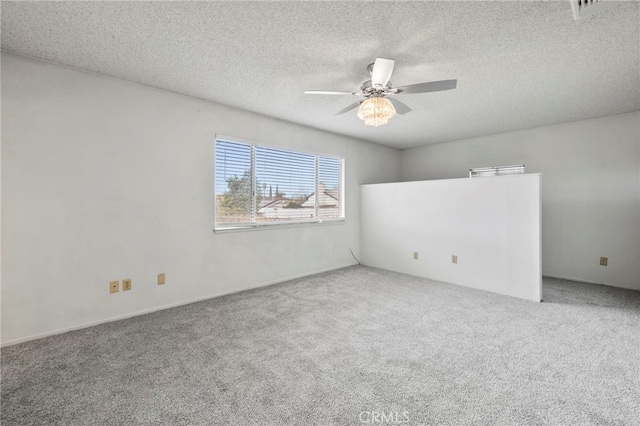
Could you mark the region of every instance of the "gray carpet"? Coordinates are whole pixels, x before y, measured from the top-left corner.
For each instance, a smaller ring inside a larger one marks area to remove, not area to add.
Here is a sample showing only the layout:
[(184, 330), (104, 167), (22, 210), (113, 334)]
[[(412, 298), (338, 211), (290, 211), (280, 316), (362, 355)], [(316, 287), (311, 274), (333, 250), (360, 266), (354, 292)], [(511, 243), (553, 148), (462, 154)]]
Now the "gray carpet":
[(640, 425), (640, 292), (548, 279), (544, 283), (544, 303), (536, 303), (376, 269), (357, 266), (4, 348), (1, 353), (1, 425), (353, 425), (372, 424), (445, 425)]

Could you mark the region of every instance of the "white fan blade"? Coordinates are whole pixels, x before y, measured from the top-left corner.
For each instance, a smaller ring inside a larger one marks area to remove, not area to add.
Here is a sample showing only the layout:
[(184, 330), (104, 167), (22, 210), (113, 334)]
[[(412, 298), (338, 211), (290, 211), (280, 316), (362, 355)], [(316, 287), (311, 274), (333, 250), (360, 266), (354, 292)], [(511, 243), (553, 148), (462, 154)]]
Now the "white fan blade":
[(388, 97), (388, 98), (395, 108), (397, 113), (403, 115), (413, 110), (408, 106), (402, 102), (394, 98)]
[(344, 91), (331, 91), (313, 90), (309, 90), (304, 92), (305, 94), (320, 95), (353, 95), (356, 93)]
[(364, 100), (357, 102), (348, 106), (341, 110), (336, 113), (335, 115), (340, 115), (345, 113), (349, 111), (354, 109), (360, 105)]
[(403, 93), (409, 94), (414, 93), (423, 93), (455, 89), (457, 86), (457, 79), (447, 80), (428, 82), (399, 87), (395, 88), (398, 90), (398, 94)]
[(388, 59), (380, 58), (376, 58), (373, 68), (372, 73), (371, 80), (373, 88), (381, 88), (386, 86), (390, 79), (391, 75), (393, 71), (395, 61)]

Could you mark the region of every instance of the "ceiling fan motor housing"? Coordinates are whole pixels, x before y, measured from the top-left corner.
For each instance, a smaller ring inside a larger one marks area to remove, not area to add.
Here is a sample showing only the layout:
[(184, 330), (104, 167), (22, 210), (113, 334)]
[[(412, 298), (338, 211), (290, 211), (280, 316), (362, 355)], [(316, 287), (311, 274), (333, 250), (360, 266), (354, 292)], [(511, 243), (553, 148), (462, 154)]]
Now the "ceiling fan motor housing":
[(381, 88), (374, 88), (370, 80), (368, 80), (362, 84), (360, 89), (362, 96), (369, 97), (375, 95), (382, 96), (393, 93), (397, 93), (397, 90), (392, 89), (392, 84), (390, 80), (385, 87)]

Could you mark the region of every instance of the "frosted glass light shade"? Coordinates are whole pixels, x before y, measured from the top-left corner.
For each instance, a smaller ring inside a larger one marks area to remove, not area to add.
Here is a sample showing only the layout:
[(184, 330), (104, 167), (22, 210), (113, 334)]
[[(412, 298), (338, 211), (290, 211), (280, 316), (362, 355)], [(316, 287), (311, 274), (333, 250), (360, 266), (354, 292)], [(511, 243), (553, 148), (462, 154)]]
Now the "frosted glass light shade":
[(360, 119), (364, 121), (366, 125), (377, 127), (381, 125), (387, 124), (388, 120), (396, 115), (396, 111), (391, 102), (385, 97), (376, 96), (366, 99), (359, 108), (357, 114)]

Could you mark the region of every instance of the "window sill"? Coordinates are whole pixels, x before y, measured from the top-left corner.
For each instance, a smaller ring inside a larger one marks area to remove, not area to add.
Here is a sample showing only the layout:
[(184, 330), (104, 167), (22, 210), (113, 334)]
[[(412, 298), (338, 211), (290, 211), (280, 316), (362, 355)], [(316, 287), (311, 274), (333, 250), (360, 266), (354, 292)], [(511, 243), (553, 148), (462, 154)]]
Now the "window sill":
[(214, 229), (213, 232), (217, 234), (238, 232), (255, 231), (289, 228), (311, 227), (318, 226), (322, 227), (324, 226), (339, 225), (344, 224), (345, 220), (344, 218), (340, 219), (334, 219), (321, 221), (305, 222), (283, 223), (266, 224), (256, 225), (242, 225), (235, 227), (229, 227)]

